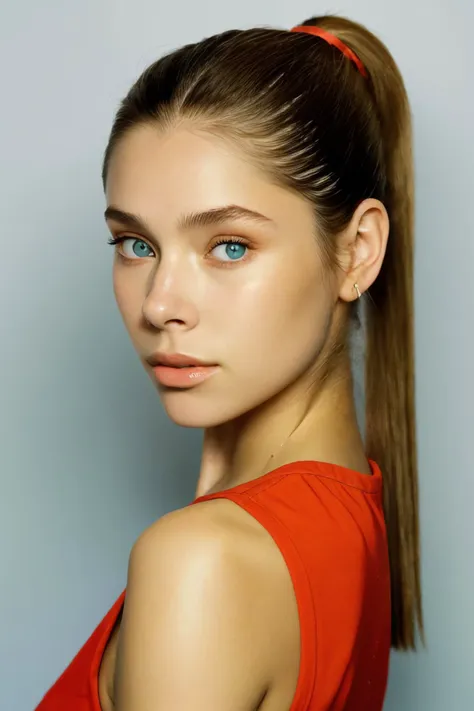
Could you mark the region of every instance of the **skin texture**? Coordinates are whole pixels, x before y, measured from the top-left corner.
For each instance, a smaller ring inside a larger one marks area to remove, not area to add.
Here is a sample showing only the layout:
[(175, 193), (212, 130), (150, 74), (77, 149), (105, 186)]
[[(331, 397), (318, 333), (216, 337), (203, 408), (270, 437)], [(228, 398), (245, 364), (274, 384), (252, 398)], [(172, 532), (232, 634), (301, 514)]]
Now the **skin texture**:
[[(196, 496), (222, 490), (253, 479), (285, 463), (301, 459), (328, 461), (370, 474), (357, 424), (348, 356), (340, 357), (337, 368), (322, 380), (321, 363), (329, 353), (347, 314), (347, 304), (356, 298), (355, 281), (363, 294), (373, 283), (382, 265), (390, 225), (383, 204), (370, 198), (359, 205), (347, 229), (338, 238), (339, 270), (331, 272), (325, 264), (315, 231), (312, 207), (299, 196), (272, 183), (229, 143), (183, 122), (165, 132), (157, 126), (134, 127), (120, 142), (112, 155), (106, 186), (107, 206), (139, 216), (143, 226), (118, 218), (107, 220), (112, 236), (128, 238), (116, 247), (114, 262), (114, 291), (120, 312), (134, 346), (159, 393), (167, 414), (178, 425), (204, 428), (203, 452)], [(167, 514), (142, 533), (130, 555), (127, 594), (119, 636), (114, 634), (101, 681), (103, 708), (121, 711), (223, 711), (289, 709), (298, 671), (298, 619), (287, 568), (269, 534), (246, 513), (227, 500), (213, 500)], [(145, 359), (158, 351), (184, 354), (219, 365), (217, 373), (190, 390), (161, 387)], [(216, 224), (184, 229), (178, 225), (184, 215), (234, 204), (262, 213), (267, 221), (259, 223), (240, 218)], [(226, 239), (240, 239), (247, 249), (236, 248), (238, 257), (232, 261), (229, 245), (216, 243)]]

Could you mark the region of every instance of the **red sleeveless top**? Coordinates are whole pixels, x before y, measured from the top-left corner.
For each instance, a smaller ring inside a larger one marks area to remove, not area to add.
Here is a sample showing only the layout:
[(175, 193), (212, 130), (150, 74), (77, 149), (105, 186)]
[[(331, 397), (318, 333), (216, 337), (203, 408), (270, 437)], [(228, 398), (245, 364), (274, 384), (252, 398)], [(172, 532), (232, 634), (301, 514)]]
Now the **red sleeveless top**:
[[(230, 499), (249, 513), (269, 532), (282, 554), (292, 579), (299, 614), (300, 630), (300, 664), (298, 680), (290, 711), (381, 711), (387, 683), (391, 633), (390, 571), (382, 499), (382, 477), (378, 465), (371, 460), (372, 477), (341, 466), (313, 461), (300, 461), (284, 465), (254, 480), (223, 491), (198, 497), (190, 505), (216, 498)], [(125, 599), (124, 590), (95, 630), (37, 707), (37, 711), (101, 711), (98, 692), (98, 673), (105, 648)]]

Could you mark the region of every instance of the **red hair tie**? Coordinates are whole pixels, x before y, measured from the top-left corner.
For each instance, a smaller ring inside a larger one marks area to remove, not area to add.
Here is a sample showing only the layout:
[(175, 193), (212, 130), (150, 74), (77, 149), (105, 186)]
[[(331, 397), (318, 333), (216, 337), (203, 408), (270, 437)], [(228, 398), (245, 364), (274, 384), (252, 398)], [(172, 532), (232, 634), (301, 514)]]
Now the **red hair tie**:
[(353, 51), (338, 38), (334, 35), (319, 27), (302, 25), (304, 26), (295, 26), (289, 31), (294, 32), (305, 32), (323, 38), (328, 43), (336, 47), (349, 59), (354, 63), (361, 74), (366, 78), (369, 76), (362, 62)]

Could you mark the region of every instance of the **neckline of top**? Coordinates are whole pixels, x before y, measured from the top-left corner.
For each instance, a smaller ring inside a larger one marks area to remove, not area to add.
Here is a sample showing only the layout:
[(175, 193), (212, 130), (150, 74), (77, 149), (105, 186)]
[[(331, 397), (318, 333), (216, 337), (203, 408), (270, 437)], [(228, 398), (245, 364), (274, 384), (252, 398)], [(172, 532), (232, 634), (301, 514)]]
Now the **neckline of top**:
[(278, 479), (291, 474), (314, 474), (318, 476), (333, 479), (341, 483), (361, 490), (370, 494), (376, 493), (382, 489), (382, 474), (380, 468), (374, 460), (368, 459), (371, 474), (365, 474), (356, 470), (337, 464), (315, 460), (300, 460), (284, 464), (256, 478), (223, 490), (205, 494), (193, 499), (192, 504), (225, 494), (241, 494), (256, 486), (269, 483), (274, 479)]

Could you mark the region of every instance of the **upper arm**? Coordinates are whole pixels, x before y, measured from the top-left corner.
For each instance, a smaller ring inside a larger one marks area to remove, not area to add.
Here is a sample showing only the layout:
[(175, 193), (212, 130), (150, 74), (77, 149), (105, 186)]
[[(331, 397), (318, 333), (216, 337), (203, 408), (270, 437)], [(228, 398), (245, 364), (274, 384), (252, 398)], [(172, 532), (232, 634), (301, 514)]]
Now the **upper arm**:
[(264, 641), (255, 620), (258, 616), (258, 583), (255, 574), (222, 526), (213, 525), (197, 506), (173, 512), (162, 518), (139, 538), (130, 555), (126, 597), (118, 647), (115, 692), (116, 711), (243, 711), (250, 711), (256, 708), (266, 690)]

